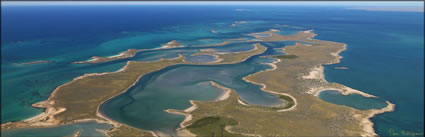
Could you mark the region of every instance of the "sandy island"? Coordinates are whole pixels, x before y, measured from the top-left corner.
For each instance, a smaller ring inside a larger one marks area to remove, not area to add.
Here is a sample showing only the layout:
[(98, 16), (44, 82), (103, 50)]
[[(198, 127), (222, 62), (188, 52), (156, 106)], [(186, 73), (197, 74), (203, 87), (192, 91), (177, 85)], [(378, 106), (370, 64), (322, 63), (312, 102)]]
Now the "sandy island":
[(91, 59), (86, 61), (78, 61), (72, 63), (76, 64), (80, 64), (95, 63), (99, 63), (111, 61), (120, 59), (129, 58), (134, 56), (139, 52), (143, 50), (132, 49), (128, 49), (127, 51), (119, 53), (119, 54), (112, 56), (107, 57), (103, 57), (95, 56), (91, 57)]
[(54, 63), (55, 61), (40, 60), (40, 61), (25, 62), (23, 63), (14, 63), (11, 65), (24, 65), (39, 64), (50, 63)]
[(232, 24), (230, 25), (233, 27), (234, 27), (240, 24), (245, 24), (249, 22), (247, 21), (236, 21)]
[(165, 49), (174, 48), (183, 47), (180, 43), (175, 40), (173, 40), (165, 44), (162, 44), (161, 47), (153, 49), (129, 49), (116, 55), (105, 57), (94, 56), (90, 59), (85, 61), (78, 61), (72, 62), (75, 64), (85, 64), (96, 63), (100, 63), (112, 61), (122, 59), (134, 57), (138, 52), (145, 51), (149, 51)]
[(180, 43), (175, 40), (173, 40), (165, 44), (163, 44), (161, 48), (171, 48), (184, 47), (180, 44), (182, 43)]

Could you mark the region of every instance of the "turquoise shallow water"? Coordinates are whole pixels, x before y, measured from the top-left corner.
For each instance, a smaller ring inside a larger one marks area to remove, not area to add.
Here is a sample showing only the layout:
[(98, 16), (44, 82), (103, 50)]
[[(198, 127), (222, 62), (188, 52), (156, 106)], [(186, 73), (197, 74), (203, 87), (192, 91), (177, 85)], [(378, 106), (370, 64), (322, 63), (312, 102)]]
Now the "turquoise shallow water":
[[(175, 57), (180, 53), (188, 55), (198, 52), (200, 48), (193, 48), (197, 45), (219, 43), (226, 39), (248, 37), (242, 34), (265, 31), (271, 29), (280, 29), (282, 34), (292, 34), (299, 30), (313, 29), (319, 35), (315, 38), (347, 43), (347, 50), (341, 53), (343, 58), (339, 64), (325, 66), (326, 79), (331, 82), (336, 82), (372, 94), (396, 104), (395, 112), (380, 114), (372, 119), (376, 132), (381, 136), (389, 135), (389, 129), (396, 132), (410, 131), (424, 134), (423, 68), (423, 43), (423, 13), (407, 12), (391, 12), (348, 10), (338, 7), (310, 7), (306, 6), (292, 7), (270, 6), (135, 6), (7, 6), (2, 5), (2, 54), (1, 75), (2, 85), (1, 122), (19, 121), (42, 113), (41, 109), (32, 108), (31, 104), (47, 99), (54, 88), (86, 73), (117, 71), (129, 60), (146, 61)], [(182, 49), (142, 52), (132, 58), (98, 64), (70, 64), (74, 61), (86, 60), (93, 56), (112, 56), (129, 48), (146, 49), (155, 48), (172, 40), (177, 40), (187, 47)], [(254, 96), (251, 102), (266, 103), (261, 99), (255, 99), (258, 87), (242, 82), (235, 82), (243, 75), (267, 68), (267, 66), (256, 64), (272, 60), (258, 58), (234, 66), (261, 67), (253, 69), (238, 68), (247, 72), (239, 72), (227, 79), (216, 77), (216, 81), (228, 86), (241, 89), (253, 86), (252, 91), (244, 95), (246, 100), (250, 101), (250, 96)], [(189, 106), (188, 99), (212, 100), (222, 92), (201, 81), (192, 82), (186, 94), (192, 97), (181, 97), (179, 103), (174, 104), (176, 109), (183, 109)], [(133, 98), (138, 99), (155, 98), (144, 94), (143, 90), (135, 90), (117, 100), (114, 108), (123, 108), (123, 115), (129, 118), (140, 117), (140, 112), (136, 105), (141, 100), (134, 100), (135, 104), (127, 103)], [(183, 117), (178, 115), (167, 115), (171, 122), (164, 122), (165, 130), (173, 129)], [(232, 52), (250, 50), (242, 44), (235, 44), (229, 47), (221, 47), (217, 50)], [(38, 60), (52, 60), (56, 63), (19, 66), (11, 64)], [(179, 66), (188, 70), (173, 68), (168, 74), (156, 74), (159, 76), (166, 75), (173, 76), (171, 71), (184, 72), (189, 70), (200, 71), (199, 66)], [(351, 97), (345, 102), (337, 95), (330, 95), (343, 103), (356, 102), (357, 97)], [(205, 89), (205, 95), (192, 95), (194, 87)], [(231, 26), (232, 22), (246, 20), (248, 24), (239, 24), (237, 28)], [(216, 66), (226, 72), (236, 69), (229, 66)], [(153, 129), (157, 127), (134, 123), (130, 125)], [(282, 54), (277, 50), (269, 49), (266, 54)], [(336, 66), (347, 66), (348, 70), (333, 69)], [(270, 47), (279, 47), (279, 44), (262, 43)], [(52, 134), (60, 135), (61, 130), (54, 130)], [(111, 116), (120, 111), (111, 109)], [(164, 89), (163, 94), (173, 93)], [(292, 42), (280, 42), (289, 46)], [(210, 30), (215, 30), (218, 34), (213, 34)], [(370, 106), (380, 106), (378, 102)], [(234, 9), (247, 9), (240, 12)], [(118, 120), (126, 121), (124, 117)], [(153, 85), (149, 89), (156, 89)], [(68, 131), (75, 131), (72, 127)]]

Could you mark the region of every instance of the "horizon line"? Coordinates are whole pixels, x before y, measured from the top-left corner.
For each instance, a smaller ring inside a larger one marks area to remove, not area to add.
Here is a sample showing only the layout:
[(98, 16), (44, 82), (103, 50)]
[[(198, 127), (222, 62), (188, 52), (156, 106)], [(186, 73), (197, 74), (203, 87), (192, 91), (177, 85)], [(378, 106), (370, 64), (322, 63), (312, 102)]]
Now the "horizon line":
[(424, 7), (424, 1), (1, 1), (2, 7), (5, 6), (67, 6), (100, 5), (161, 5), (277, 5), (282, 6), (286, 5), (295, 6), (351, 6), (349, 7), (358, 6), (380, 6), (385, 7), (389, 6), (394, 7)]

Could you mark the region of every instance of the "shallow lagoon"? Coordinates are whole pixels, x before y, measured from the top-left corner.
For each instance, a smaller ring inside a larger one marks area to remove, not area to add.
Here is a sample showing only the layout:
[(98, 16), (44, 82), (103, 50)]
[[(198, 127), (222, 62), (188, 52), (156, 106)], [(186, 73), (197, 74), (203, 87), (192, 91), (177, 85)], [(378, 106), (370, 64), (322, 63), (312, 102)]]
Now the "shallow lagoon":
[[(273, 54), (273, 48), (269, 48), (265, 53), (254, 56), (244, 62), (236, 64), (218, 65), (181, 65), (171, 66), (159, 71), (143, 76), (139, 82), (125, 93), (106, 102), (100, 107), (101, 111), (109, 117), (120, 122), (143, 129), (164, 132), (168, 134), (175, 134), (175, 130), (183, 120), (185, 116), (167, 113), (163, 110), (170, 109), (175, 109), (182, 110), (191, 106), (189, 100), (211, 101), (217, 99), (223, 93), (222, 89), (211, 86), (209, 82), (212, 81), (224, 86), (235, 90), (240, 95), (241, 99), (250, 104), (266, 106), (275, 106), (284, 105), (285, 102), (280, 100), (275, 96), (261, 90), (261, 86), (244, 81), (242, 78), (250, 74), (263, 70), (272, 68), (264, 63), (274, 62), (274, 59), (266, 58), (261, 58), (258, 56)], [(278, 42), (278, 44), (268, 43), (263, 45), (272, 45), (281, 47), (286, 45)], [(173, 103), (169, 102), (173, 99)]]

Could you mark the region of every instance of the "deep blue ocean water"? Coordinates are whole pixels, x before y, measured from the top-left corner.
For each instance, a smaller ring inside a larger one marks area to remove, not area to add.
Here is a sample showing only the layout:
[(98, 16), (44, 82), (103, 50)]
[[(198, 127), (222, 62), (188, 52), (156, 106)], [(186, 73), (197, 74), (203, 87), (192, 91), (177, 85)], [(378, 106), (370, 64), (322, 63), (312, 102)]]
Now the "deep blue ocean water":
[[(423, 122), (424, 92), (424, 63), (424, 43), (423, 12), (394, 12), (347, 10), (340, 7), (276, 6), (165, 6), (11, 6), (2, 5), (1, 48), (2, 89), (1, 90), (1, 123), (26, 119), (41, 113), (41, 109), (32, 108), (31, 104), (45, 100), (56, 87), (86, 73), (115, 71), (121, 68), (127, 60), (135, 60), (144, 61), (157, 60), (162, 57), (175, 57), (179, 52), (183, 52), (187, 55), (197, 52), (200, 48), (189, 48), (185, 51), (169, 50), (154, 52), (143, 52), (130, 59), (119, 60), (100, 64), (70, 64), (74, 61), (86, 60), (93, 56), (108, 56), (117, 54), (130, 48), (145, 49), (155, 48), (171, 40), (178, 40), (189, 46), (195, 45), (219, 43), (224, 39), (243, 37), (247, 33), (264, 31), (273, 28), (283, 30), (281, 34), (291, 34), (298, 30), (314, 29), (315, 33), (320, 34), (315, 38), (347, 43), (347, 50), (340, 54), (344, 57), (339, 64), (325, 66), (326, 79), (331, 82), (336, 82), (372, 94), (396, 104), (395, 112), (380, 114), (372, 119), (376, 132), (380, 135), (388, 135), (390, 129), (397, 132), (406, 131), (424, 133)], [(20, 66), (11, 64), (38, 60), (51, 60), (57, 62), (49, 64), (39, 64)], [(248, 24), (241, 24), (237, 27), (228, 27), (235, 21), (248, 21)], [(333, 69), (340, 66), (344, 66), (350, 68), (346, 70)], [(230, 48), (229, 51), (246, 50), (242, 48)], [(219, 33), (211, 34), (212, 29)], [(213, 99), (212, 95), (204, 99)], [(235, 9), (247, 9), (241, 11)]]

